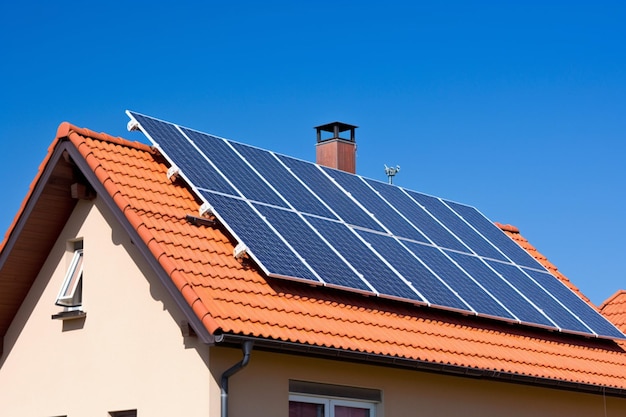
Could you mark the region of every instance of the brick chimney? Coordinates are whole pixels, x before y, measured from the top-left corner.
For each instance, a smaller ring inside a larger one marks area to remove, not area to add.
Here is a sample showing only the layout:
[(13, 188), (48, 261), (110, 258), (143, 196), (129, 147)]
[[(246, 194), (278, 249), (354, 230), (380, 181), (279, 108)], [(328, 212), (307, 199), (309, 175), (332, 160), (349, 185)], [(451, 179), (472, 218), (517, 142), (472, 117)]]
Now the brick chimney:
[[(357, 126), (339, 122), (333, 122), (315, 127), (317, 132), (316, 159), (317, 164), (337, 169), (351, 173), (356, 173), (356, 153), (355, 130)], [(340, 133), (349, 131), (349, 138), (341, 138)], [(325, 135), (321, 132), (327, 132)]]

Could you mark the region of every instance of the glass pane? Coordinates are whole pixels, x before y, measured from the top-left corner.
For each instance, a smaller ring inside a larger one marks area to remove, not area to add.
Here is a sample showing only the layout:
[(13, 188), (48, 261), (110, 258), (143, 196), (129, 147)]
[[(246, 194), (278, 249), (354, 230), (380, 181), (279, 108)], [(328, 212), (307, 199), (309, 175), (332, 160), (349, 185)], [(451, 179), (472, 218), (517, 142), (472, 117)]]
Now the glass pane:
[(303, 402), (291, 401), (289, 403), (289, 417), (324, 417), (324, 405), (322, 404), (307, 403)]
[(351, 407), (345, 406), (341, 406), (337, 405), (334, 409), (334, 417), (370, 417), (370, 409)]

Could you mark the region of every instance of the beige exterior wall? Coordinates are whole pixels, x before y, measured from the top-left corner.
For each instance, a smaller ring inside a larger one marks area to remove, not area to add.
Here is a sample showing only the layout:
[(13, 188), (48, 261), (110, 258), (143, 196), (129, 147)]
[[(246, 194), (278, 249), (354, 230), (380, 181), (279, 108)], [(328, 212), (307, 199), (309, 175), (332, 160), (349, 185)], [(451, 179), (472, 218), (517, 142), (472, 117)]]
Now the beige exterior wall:
[[(100, 200), (94, 203), (81, 201), (60, 236), (4, 340), (4, 352), (0, 364), (0, 416), (108, 416), (109, 411), (137, 409), (139, 416), (209, 416), (210, 376), (208, 369), (208, 347), (191, 338), (183, 338), (178, 324), (184, 318), (173, 300), (144, 261), (138, 251)], [(76, 238), (84, 238), (83, 304), (88, 316), (83, 320), (53, 321), (50, 316), (62, 310), (54, 304), (71, 258), (67, 242)]]
[[(626, 399), (620, 399), (553, 389), (537, 388), (531, 386), (439, 375), (425, 372), (404, 370), (287, 355), (282, 355), (253, 350), (249, 365), (230, 379), (230, 417), (288, 417), (289, 379), (375, 389), (382, 391), (382, 402), (377, 405), (377, 417), (433, 416), (462, 416), (466, 417), (505, 416), (509, 417), (522, 416), (569, 416), (626, 416)], [(211, 363), (218, 374), (241, 358), (241, 350), (224, 348), (212, 348)]]

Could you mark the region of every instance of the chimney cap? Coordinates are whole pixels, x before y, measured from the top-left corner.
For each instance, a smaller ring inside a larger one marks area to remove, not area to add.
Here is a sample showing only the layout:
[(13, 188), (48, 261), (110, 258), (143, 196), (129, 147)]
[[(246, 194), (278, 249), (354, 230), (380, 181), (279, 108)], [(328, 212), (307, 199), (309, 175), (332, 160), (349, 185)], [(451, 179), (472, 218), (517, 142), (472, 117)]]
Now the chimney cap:
[[(354, 125), (336, 121), (329, 123), (325, 124), (314, 127), (317, 132), (317, 141), (318, 143), (323, 141), (339, 139), (348, 141), (355, 142), (355, 129), (359, 127)], [(322, 139), (321, 131), (333, 133), (331, 138)], [(346, 131), (350, 131), (350, 138), (341, 138), (339, 134)]]
[(348, 130), (358, 128), (358, 126), (353, 125), (337, 121), (325, 124), (314, 127), (316, 129), (321, 131), (334, 132), (335, 126), (337, 126), (339, 132), (347, 131)]

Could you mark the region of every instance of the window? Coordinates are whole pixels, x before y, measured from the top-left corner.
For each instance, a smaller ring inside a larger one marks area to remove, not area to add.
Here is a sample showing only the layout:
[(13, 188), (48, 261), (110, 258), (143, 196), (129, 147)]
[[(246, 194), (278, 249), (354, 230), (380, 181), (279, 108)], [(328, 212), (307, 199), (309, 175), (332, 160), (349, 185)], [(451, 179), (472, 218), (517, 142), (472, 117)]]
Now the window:
[(375, 417), (376, 404), (381, 402), (382, 395), (380, 390), (309, 382), (290, 380), (289, 385), (290, 392), (289, 403), (289, 417)]
[(83, 242), (81, 241), (73, 242), (74, 251), (71, 262), (62, 286), (56, 301), (56, 305), (65, 307), (69, 310), (75, 310), (80, 309), (82, 302), (82, 286), (83, 264)]
[(325, 398), (309, 396), (291, 395), (289, 403), (289, 417), (375, 417), (375, 404), (366, 402), (340, 399)]
[(110, 412), (109, 415), (111, 417), (137, 417), (137, 410), (126, 410), (122, 411)]

